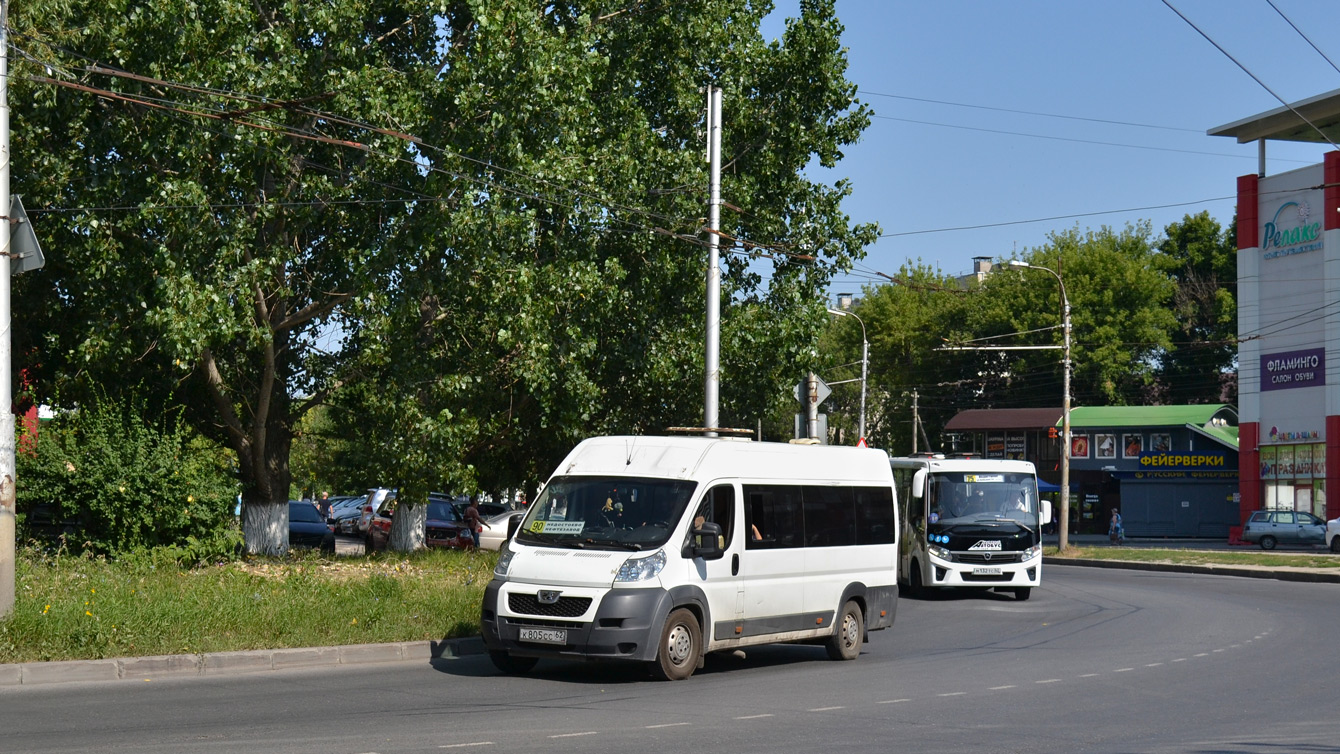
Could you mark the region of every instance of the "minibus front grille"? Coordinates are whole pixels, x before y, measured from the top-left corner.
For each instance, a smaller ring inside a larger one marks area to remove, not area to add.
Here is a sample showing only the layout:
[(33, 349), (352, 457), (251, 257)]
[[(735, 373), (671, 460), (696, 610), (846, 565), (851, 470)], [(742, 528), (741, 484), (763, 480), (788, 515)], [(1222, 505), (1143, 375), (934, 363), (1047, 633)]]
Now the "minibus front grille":
[(955, 552), (952, 559), (956, 562), (978, 564), (1006, 564), (1019, 562), (1019, 552)]
[(513, 613), (559, 618), (572, 618), (579, 617), (587, 611), (591, 603), (591, 598), (585, 597), (558, 597), (557, 601), (551, 604), (542, 604), (536, 594), (510, 593), (508, 597), (509, 608)]

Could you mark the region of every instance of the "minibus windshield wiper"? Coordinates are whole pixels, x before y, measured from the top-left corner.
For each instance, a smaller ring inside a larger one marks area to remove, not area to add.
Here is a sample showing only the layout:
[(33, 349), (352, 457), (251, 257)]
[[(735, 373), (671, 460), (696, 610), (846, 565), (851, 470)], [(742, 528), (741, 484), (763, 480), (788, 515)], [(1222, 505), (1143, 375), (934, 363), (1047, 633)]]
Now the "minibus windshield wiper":
[(594, 545), (612, 547), (636, 552), (644, 550), (640, 544), (620, 541), (608, 538), (587, 538), (584, 542)]

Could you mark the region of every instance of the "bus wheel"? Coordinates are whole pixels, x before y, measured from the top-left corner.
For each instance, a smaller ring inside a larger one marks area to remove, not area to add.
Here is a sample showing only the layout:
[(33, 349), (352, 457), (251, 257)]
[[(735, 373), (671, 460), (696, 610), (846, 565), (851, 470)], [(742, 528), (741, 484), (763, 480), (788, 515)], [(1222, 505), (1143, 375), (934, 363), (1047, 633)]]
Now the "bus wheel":
[(834, 631), (825, 644), (828, 656), (834, 660), (853, 660), (859, 655), (864, 629), (862, 610), (856, 602), (848, 600), (845, 604), (835, 625)]
[(918, 561), (912, 560), (909, 570), (907, 596), (914, 598), (921, 598), (925, 593), (922, 582), (921, 570)]
[(489, 657), (496, 668), (504, 673), (520, 675), (529, 672), (538, 663), (538, 658), (513, 656), (504, 651), (489, 651)]
[(682, 608), (672, 611), (668, 617), (661, 636), (656, 658), (651, 664), (651, 669), (654, 676), (662, 680), (683, 680), (689, 678), (696, 669), (702, 654), (702, 636), (700, 627), (692, 612), (687, 609)]
[(1031, 587), (1018, 587), (1014, 589), (1014, 594), (1017, 601), (1024, 601), (1029, 599), (1031, 595)]

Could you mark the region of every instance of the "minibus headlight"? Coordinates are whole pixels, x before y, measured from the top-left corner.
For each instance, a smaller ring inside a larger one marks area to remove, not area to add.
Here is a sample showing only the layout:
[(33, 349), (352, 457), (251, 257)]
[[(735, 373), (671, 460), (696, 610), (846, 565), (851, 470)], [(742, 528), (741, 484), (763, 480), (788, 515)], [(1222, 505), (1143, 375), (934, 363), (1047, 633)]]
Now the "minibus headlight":
[(952, 553), (946, 548), (934, 545), (930, 545), (927, 549), (928, 553), (932, 556), (944, 560), (952, 560)]
[(648, 580), (657, 577), (667, 560), (664, 550), (659, 550), (649, 556), (628, 558), (619, 569), (615, 577), (614, 582), (630, 582)]
[(1042, 544), (1038, 544), (1026, 549), (1022, 554), (1022, 560), (1029, 560), (1041, 554), (1042, 550)]
[(504, 542), (500, 548), (498, 559), (494, 569), (494, 575), (501, 579), (506, 579), (514, 554), (509, 545), (509, 542)]

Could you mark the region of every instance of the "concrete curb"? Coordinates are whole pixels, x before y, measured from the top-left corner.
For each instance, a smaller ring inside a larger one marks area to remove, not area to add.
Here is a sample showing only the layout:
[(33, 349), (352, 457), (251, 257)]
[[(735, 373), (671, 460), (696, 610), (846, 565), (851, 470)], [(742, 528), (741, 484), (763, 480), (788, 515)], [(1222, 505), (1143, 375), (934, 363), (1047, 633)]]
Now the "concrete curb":
[(229, 675), (299, 668), (311, 668), (456, 658), (486, 653), (481, 636), (461, 639), (267, 650), (261, 650), (72, 661), (0, 664), (0, 688), (58, 683), (124, 680), (148, 681), (168, 678)]
[(1312, 570), (1285, 570), (1263, 569), (1237, 566), (1176, 564), (1077, 558), (1044, 558), (1044, 566), (1079, 566), (1119, 569), (1187, 573), (1241, 577), (1312, 583), (1340, 583), (1340, 572), (1335, 572)]

